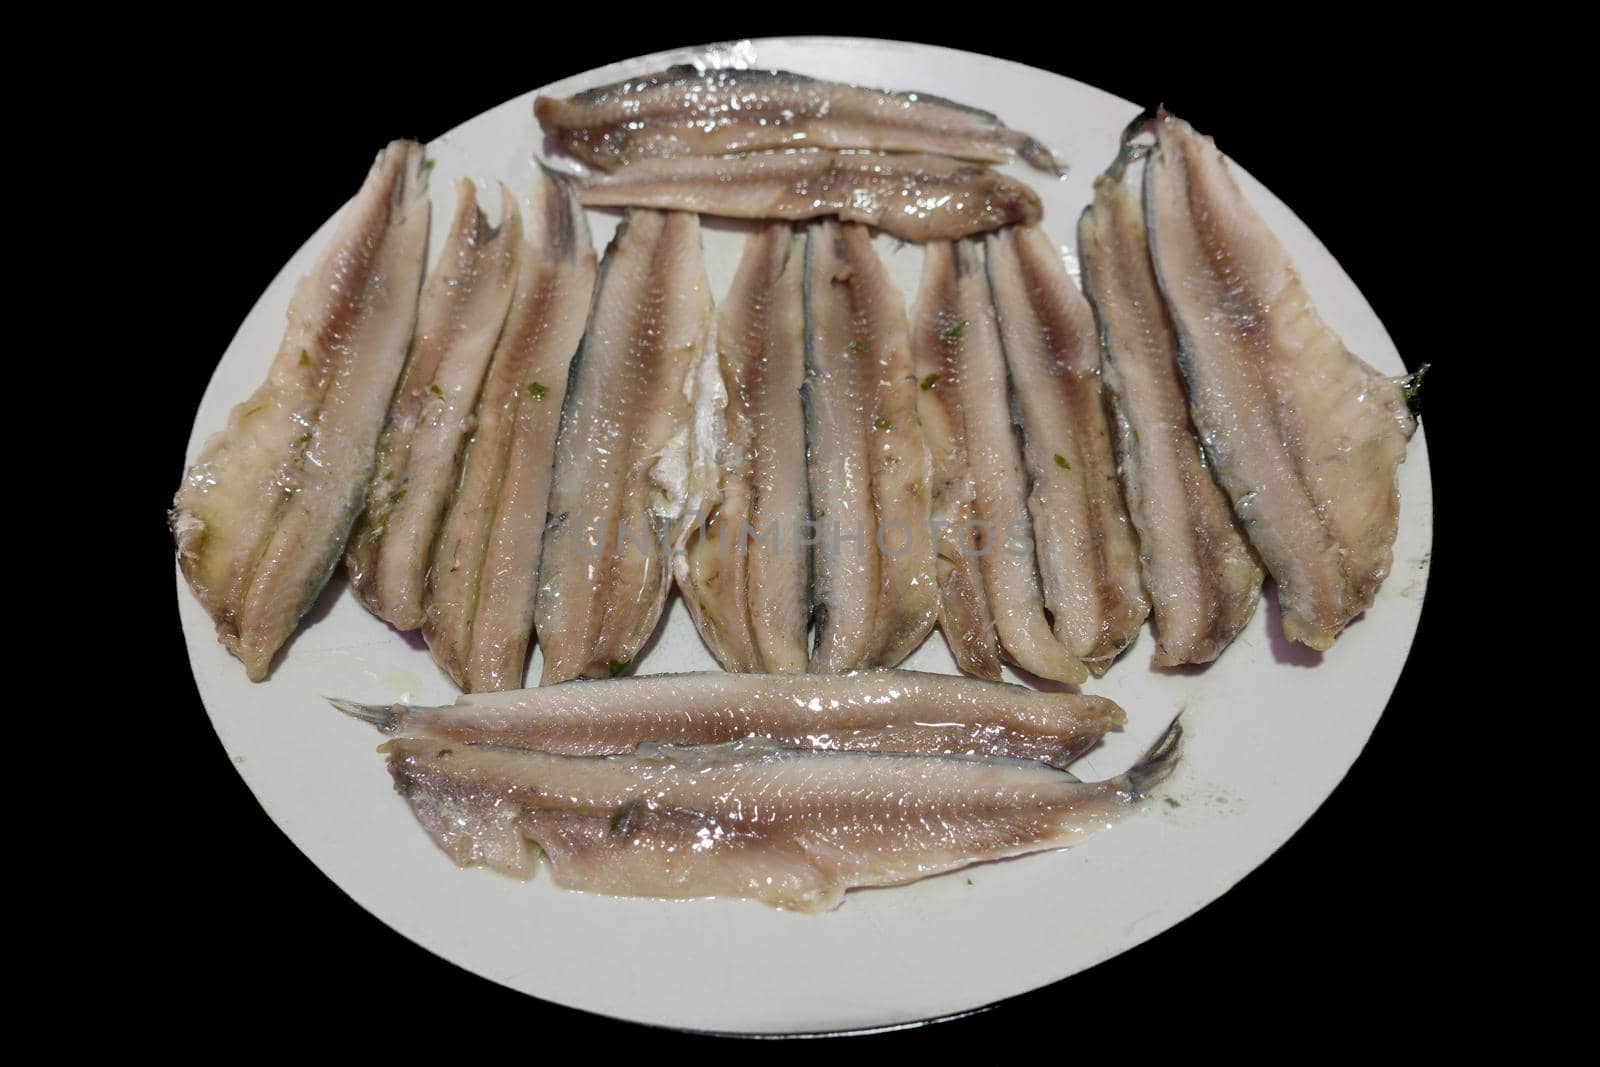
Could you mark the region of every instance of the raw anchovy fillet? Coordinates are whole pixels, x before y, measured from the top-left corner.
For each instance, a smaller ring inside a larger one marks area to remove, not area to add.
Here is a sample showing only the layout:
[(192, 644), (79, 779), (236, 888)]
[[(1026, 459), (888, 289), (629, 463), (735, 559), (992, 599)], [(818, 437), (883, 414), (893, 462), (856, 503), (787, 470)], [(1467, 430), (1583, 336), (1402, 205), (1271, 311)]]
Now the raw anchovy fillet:
[(335, 706), (389, 733), (585, 756), (628, 753), (642, 743), (713, 744), (755, 737), (785, 746), (837, 751), (871, 751), (1032, 759), (1063, 768), (1096, 744), (1107, 730), (1126, 721), (1122, 709), (1106, 698), (1058, 693), (921, 672), (878, 670), (836, 675), (757, 676), (713, 672), (621, 678), (603, 683), (580, 681), (527, 690), (463, 697), (452, 706), (366, 705), (334, 700)]
[(966, 159), (1001, 163), (1021, 159), (1041, 170), (1058, 174), (1059, 167), (1049, 150), (1026, 134), (1007, 128), (995, 115), (924, 93), (868, 89), (775, 70), (699, 70), (690, 65), (680, 65), (561, 98), (541, 96), (535, 100), (535, 113), (545, 133), (584, 161), (608, 170), (637, 159), (692, 155), (715, 155), (752, 150), (804, 146), (935, 153)]
[(824, 673), (897, 664), (925, 638), (937, 618), (939, 597), (930, 516), (930, 457), (917, 416), (917, 390), (902, 299), (877, 256), (865, 227), (829, 222), (809, 227), (806, 246), (807, 448), (815, 543), (812, 550), (816, 633), (810, 669)]
[(533, 873), (536, 846), (550, 861), (553, 881), (561, 887), (619, 895), (677, 898), (716, 896), (752, 898), (789, 910), (820, 911), (837, 907), (848, 888), (902, 884), (971, 864), (1077, 844), (1126, 814), (1177, 762), (1176, 726), (1137, 768), (1104, 782), (1086, 783), (1037, 762), (875, 753), (840, 753), (787, 749), (756, 741), (700, 747), (646, 746), (627, 756), (582, 757), (407, 737), (384, 744), (396, 788), (437, 843), (460, 866), (479, 864), (525, 878)]
[(352, 587), (368, 610), (403, 631), (423, 625), (425, 580), (433, 543), (457, 472), (457, 465), (487, 367), (506, 317), (517, 276), (521, 224), (515, 198), (501, 186), (501, 225), (493, 227), (478, 203), (475, 185), (465, 178), (458, 183), (458, 209), (440, 259), (424, 285), (408, 361), (378, 443), (378, 459), (368, 491), (366, 511), (351, 538), (345, 557)]
[(184, 576), (216, 625), (219, 639), (243, 664), (252, 681), (265, 679), (274, 658), (330, 577), (363, 504), (374, 464), (376, 441), (403, 365), (412, 332), (426, 255), (429, 218), (424, 150), (414, 142), (396, 141), (380, 152), (361, 190), (342, 212), (327, 249), (295, 290), (284, 338), (264, 384), (230, 413), (227, 428), (208, 441), (177, 492), (170, 519)]
[(1024, 441), (1024, 461), (1033, 484), (1028, 501), (1045, 602), (1059, 640), (1098, 676), (1135, 637), (1149, 611), (1139, 572), (1138, 546), (1116, 478), (1110, 428), (1100, 382), (1101, 347), (1091, 308), (1066, 272), (1062, 257), (1043, 230), (1013, 227), (988, 240), (988, 266)]
[(726, 670), (804, 673), (808, 662), (809, 573), (801, 538), (809, 512), (801, 390), (805, 374), (803, 283), (805, 238), (779, 223), (749, 236), (737, 275), (720, 311), (717, 334), (721, 373), (729, 394), (725, 436), (720, 446), (721, 493), (704, 526), (690, 532), (685, 554), (674, 559), (676, 577), (700, 634)]
[(518, 688), (523, 684), (537, 593), (540, 557), (561, 407), (567, 388), (569, 367), (588, 320), (597, 263), (585, 217), (568, 183), (541, 170), (530, 197), (516, 290), (485, 379), (458, 484), (442, 524), (429, 573), (423, 634), (437, 663), (463, 690), (474, 691)]
[(1131, 519), (1139, 535), (1141, 568), (1157, 622), (1157, 648), (1152, 661), (1159, 666), (1210, 662), (1240, 633), (1256, 608), (1264, 575), (1224, 495), (1211, 476), (1190, 421), (1188, 402), (1177, 358), (1177, 342), (1159, 290), (1149, 252), (1139, 192), (1142, 173), (1125, 154), (1096, 183), (1093, 203), (1080, 218), (1078, 241), (1085, 289), (1099, 321), (1104, 357), (1103, 375), (1115, 412), (1118, 464)]
[[(934, 518), (971, 525), (941, 528), (941, 621), (959, 665), (976, 664), (980, 677), (998, 675), (996, 639), (1009, 658), (1031, 673), (1072, 684), (1084, 682), (1088, 671), (1056, 637), (1047, 618), (1027, 521), (1028, 490), (1020, 449), (1012, 432), (1005, 358), (980, 246), (976, 242), (932, 243), (926, 248), (921, 286), (913, 316), (912, 346), (919, 380), (922, 421), (934, 455), (935, 499), (953, 511)], [(981, 628), (984, 618), (992, 619), (992, 631)]]
[(1145, 166), (1144, 201), (1152, 258), (1180, 343), (1179, 357), (1193, 418), (1213, 469), (1278, 589), (1285, 636), (1319, 650), (1328, 650), (1341, 629), (1370, 606), (1391, 565), (1399, 511), (1397, 469), (1416, 424), (1405, 403), (1402, 387), (1353, 355), (1319, 317), (1280, 243), (1242, 196), (1213, 143), (1180, 120), (1162, 111), (1147, 124), (1156, 134), (1156, 149)]
[(694, 214), (633, 211), (621, 225), (603, 261), (589, 329), (578, 352), (558, 440), (536, 602), (536, 630), (544, 655), (542, 683), (618, 674), (630, 665), (659, 620), (671, 582), (669, 553), (681, 549), (690, 530), (701, 521), (717, 490), (716, 450), (725, 395), (716, 364), (713, 305), (701, 255), (699, 222)]
[(913, 242), (964, 237), (1014, 223), (1034, 224), (1043, 214), (1038, 196), (1027, 185), (985, 167), (938, 156), (808, 150), (758, 153), (737, 157), (690, 157), (641, 161), (613, 174), (588, 178), (580, 195), (587, 206), (632, 206), (691, 211), (730, 218), (801, 220), (830, 216), (877, 227), (887, 233)]

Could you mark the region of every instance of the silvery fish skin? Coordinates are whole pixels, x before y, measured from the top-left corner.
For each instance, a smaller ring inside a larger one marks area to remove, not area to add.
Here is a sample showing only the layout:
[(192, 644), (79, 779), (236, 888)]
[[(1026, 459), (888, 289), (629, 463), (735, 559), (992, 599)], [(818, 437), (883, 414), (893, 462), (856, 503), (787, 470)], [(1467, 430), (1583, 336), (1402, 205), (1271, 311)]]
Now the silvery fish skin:
[(454, 742), (480, 743), (582, 756), (628, 753), (646, 741), (694, 746), (761, 738), (783, 746), (832, 751), (870, 751), (1031, 759), (1065, 768), (1127, 718), (1121, 708), (1108, 699), (910, 671), (877, 670), (834, 675), (761, 676), (710, 672), (621, 678), (604, 682), (578, 681), (527, 690), (464, 696), (451, 706), (365, 705), (336, 699), (335, 706), (389, 733)]
[(581, 757), (419, 738), (396, 738), (383, 746), (395, 787), (436, 842), (458, 865), (482, 865), (516, 876), (531, 877), (539, 853), (549, 860), (553, 882), (561, 887), (609, 894), (679, 899), (712, 896), (756, 899), (780, 908), (814, 912), (837, 908), (849, 888), (903, 884), (972, 864), (1077, 844), (1129, 813), (1178, 760), (1177, 727), (1135, 769), (1103, 782), (1087, 783), (1038, 762), (787, 749), (756, 741), (697, 747), (647, 746), (625, 756)]
[(1177, 342), (1151, 263), (1140, 195), (1142, 167), (1125, 153), (1096, 183), (1093, 203), (1080, 218), (1078, 244), (1085, 289), (1099, 321), (1104, 357), (1103, 377), (1114, 408), (1118, 466), (1131, 519), (1139, 536), (1141, 566), (1157, 624), (1155, 665), (1204, 664), (1216, 658), (1246, 625), (1258, 604), (1264, 574), (1225, 496), (1214, 481), (1190, 421), (1187, 397), (1177, 358)]
[[(1028, 485), (1021, 450), (1012, 431), (1006, 362), (980, 241), (928, 244), (918, 299), (912, 315), (912, 346), (918, 376), (922, 422), (934, 454), (935, 496), (945, 510), (948, 501), (961, 501), (954, 514), (937, 514), (936, 520), (972, 525), (941, 527), (941, 622), (959, 665), (982, 677), (997, 677), (999, 647), (1014, 663), (1037, 675), (1074, 685), (1087, 680), (1087, 670), (1057, 638), (1045, 614), (1042, 588), (1028, 530)], [(985, 615), (992, 620), (990, 631), (980, 628)]]
[(726, 670), (748, 672), (805, 672), (808, 663), (809, 567), (802, 540), (809, 509), (801, 387), (805, 378), (804, 237), (785, 224), (775, 224), (750, 234), (736, 277), (719, 313), (717, 340), (721, 372), (728, 394), (724, 437), (719, 446), (720, 493), (703, 526), (691, 531), (684, 554), (673, 558), (677, 580), (700, 635)]
[(1368, 608), (1390, 570), (1399, 512), (1397, 470), (1416, 424), (1405, 403), (1402, 387), (1353, 355), (1320, 318), (1282, 246), (1240, 192), (1213, 142), (1164, 111), (1132, 130), (1153, 129), (1157, 143), (1145, 166), (1144, 204), (1152, 258), (1177, 334), (1191, 412), (1213, 470), (1277, 587), (1285, 636), (1319, 650), (1328, 650), (1343, 627)]
[(721, 217), (794, 221), (828, 217), (875, 226), (886, 233), (913, 242), (960, 238), (1014, 223), (1035, 223), (1042, 217), (1042, 202), (1026, 184), (982, 166), (933, 155), (902, 155), (824, 150), (762, 152), (730, 157), (691, 157), (644, 160), (615, 173), (586, 179), (580, 196), (585, 205), (597, 207), (631, 206), (690, 211)]
[(459, 479), (440, 529), (429, 572), (423, 633), (436, 662), (465, 691), (517, 689), (523, 684), (538, 587), (539, 565), (561, 408), (571, 363), (589, 316), (597, 264), (585, 217), (568, 182), (540, 170), (530, 195), (516, 288), (479, 397)]
[(669, 557), (703, 518), (717, 490), (716, 453), (726, 395), (717, 369), (713, 304), (702, 258), (698, 220), (693, 214), (630, 211), (605, 254), (588, 331), (577, 355), (558, 438), (536, 602), (536, 631), (545, 658), (541, 684), (618, 674), (628, 668), (658, 622), (672, 579)]
[(808, 227), (806, 249), (806, 436), (813, 523), (813, 596), (816, 631), (810, 666), (813, 671), (833, 672), (897, 664), (921, 643), (937, 619), (939, 599), (930, 517), (931, 459), (917, 416), (917, 388), (902, 297), (879, 260), (865, 227), (828, 221)]
[(1059, 167), (1049, 150), (1024, 133), (1008, 128), (994, 115), (921, 92), (894, 92), (857, 87), (777, 70), (704, 70), (683, 64), (560, 98), (540, 96), (534, 110), (544, 132), (585, 162), (609, 170), (638, 159), (719, 154), (790, 147), (863, 148), (895, 152), (926, 152), (973, 160), (1004, 163), (1020, 159), (1043, 171), (1059, 173)]
[(293, 294), (284, 338), (264, 384), (231, 412), (226, 429), (209, 439), (178, 489), (170, 519), (182, 570), (194, 593), (215, 622), (219, 639), (243, 664), (250, 680), (260, 681), (330, 577), (364, 503), (384, 416), (403, 367), (415, 320), (427, 248), (429, 213), (424, 150), (414, 142), (396, 141), (380, 152), (361, 190), (342, 211), (327, 248)]
[(479, 205), (474, 184), (465, 178), (457, 184), (458, 209), (439, 261), (424, 284), (409, 357), (378, 442), (378, 460), (367, 495), (367, 506), (345, 553), (353, 590), (369, 611), (401, 630), (415, 630), (424, 622), (424, 592), (434, 539), (457, 476), (458, 465), (483, 379), (506, 317), (517, 279), (521, 222), (515, 198), (501, 185), (501, 223), (494, 227)]
[(1099, 676), (1135, 637), (1149, 611), (1139, 569), (1139, 548), (1117, 481), (1109, 421), (1100, 383), (1101, 347), (1091, 307), (1067, 273), (1060, 252), (1039, 228), (1010, 228), (988, 239), (988, 264), (1024, 445), (1024, 461), (1032, 482), (1028, 503), (1044, 595), (1059, 641)]

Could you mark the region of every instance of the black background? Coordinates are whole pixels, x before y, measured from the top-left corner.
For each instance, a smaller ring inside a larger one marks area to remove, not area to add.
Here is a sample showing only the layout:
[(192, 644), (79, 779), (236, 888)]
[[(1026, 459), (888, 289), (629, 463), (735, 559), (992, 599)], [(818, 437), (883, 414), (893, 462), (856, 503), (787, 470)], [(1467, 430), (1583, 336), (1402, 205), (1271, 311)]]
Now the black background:
[(1125, 1047), (1159, 1034), (1228, 1039), (1264, 1019), (1336, 1036), (1354, 1013), (1368, 1022), (1411, 1017), (1414, 992), (1447, 976), (1462, 951), (1437, 904), (1455, 894), (1456, 842), (1433, 804), (1414, 802), (1418, 771), (1439, 761), (1435, 679), (1458, 668), (1446, 654), (1459, 611), (1464, 551), (1453, 537), (1449, 469), (1459, 452), (1459, 384), (1472, 343), (1446, 294), (1476, 259), (1462, 189), (1414, 180), (1420, 140), (1447, 144), (1473, 112), (1475, 64), (1426, 41), (1367, 26), (1322, 26), (1273, 40), (1159, 20), (1031, 26), (1017, 11), (989, 30), (966, 18), (909, 25), (710, 25), (707, 21), (557, 29), (529, 8), (527, 15), (446, 18), (454, 27), (321, 39), (319, 28), (262, 26), (209, 49), (175, 49), (135, 78), (139, 102), (112, 125), (149, 185), (135, 205), (155, 246), (155, 286), (186, 293), (184, 329), (163, 339), (158, 481), (136, 510), (164, 623), (149, 650), (173, 699), (161, 734), (170, 806), (182, 813), (189, 873), (144, 882), (136, 933), (146, 958), (161, 961), (163, 1001), (263, 1041), (324, 1028), (330, 1036), (482, 1026), (507, 1038), (554, 1026), (577, 1040), (701, 1041), (539, 1004), (446, 964), (384, 927), (325, 879), (270, 822), (237, 776), (210, 728), (190, 677), (174, 606), (163, 512), (180, 477), (189, 425), (212, 368), (256, 298), (310, 233), (353, 192), (377, 148), (397, 135), (430, 139), (487, 108), (549, 81), (630, 55), (744, 34), (843, 32), (924, 40), (1011, 58), (1073, 77), (1142, 104), (1161, 102), (1196, 125), (1296, 211), (1339, 259), (1385, 322), (1408, 365), (1433, 361), (1424, 418), (1439, 497), (1432, 576), (1420, 634), (1389, 709), (1345, 783), (1293, 839), (1234, 890), (1173, 930), (1093, 970), (969, 1018), (863, 1041), (933, 1049), (961, 1039), (1006, 1039), (1030, 1033), (1060, 1041), (1063, 1053), (1096, 1034)]

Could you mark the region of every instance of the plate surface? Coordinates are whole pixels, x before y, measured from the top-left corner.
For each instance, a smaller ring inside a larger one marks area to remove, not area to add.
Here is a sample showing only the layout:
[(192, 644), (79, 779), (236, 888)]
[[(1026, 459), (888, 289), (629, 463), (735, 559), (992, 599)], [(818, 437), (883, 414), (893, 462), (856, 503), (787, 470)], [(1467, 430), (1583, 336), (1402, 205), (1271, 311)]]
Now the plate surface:
[[(264, 684), (250, 684), (179, 577), (180, 611), (198, 688), (225, 749), (269, 816), (340, 888), (399, 933), (467, 970), (545, 1000), (641, 1022), (722, 1031), (779, 1032), (886, 1026), (969, 1010), (1071, 975), (1158, 934), (1219, 896), (1279, 847), (1333, 790), (1367, 741), (1399, 676), (1420, 616), (1431, 542), (1432, 503), (1426, 443), (1419, 429), (1400, 473), (1403, 503), (1393, 571), (1372, 609), (1323, 657), (1283, 641), (1272, 595), (1220, 661), (1205, 670), (1157, 672), (1148, 665), (1153, 643), (1147, 631), (1107, 675), (1084, 688), (1120, 701), (1131, 723), (1074, 767), (1086, 779), (1119, 774), (1181, 709), (1188, 734), (1181, 768), (1142, 812), (1077, 849), (986, 865), (901, 888), (853, 892), (835, 913), (800, 916), (737, 900), (662, 902), (561, 892), (542, 873), (529, 883), (453, 866), (430, 841), (391, 786), (372, 730), (329, 709), (324, 694), (366, 701), (450, 702), (456, 694), (415, 635), (398, 635), (360, 608), (338, 575)], [(689, 59), (721, 66), (769, 66), (866, 85), (924, 90), (990, 110), (1051, 145), (1071, 166), (1059, 182), (1019, 167), (1006, 168), (1037, 187), (1046, 205), (1045, 225), (1077, 272), (1072, 250), (1076, 219), (1137, 106), (1061, 76), (997, 59), (928, 46), (846, 39), (764, 40), (639, 58), (570, 78), (539, 90), (564, 94)], [(434, 252), (452, 214), (454, 177), (499, 180), (522, 192), (541, 143), (529, 93), (474, 118), (434, 142)], [(1353, 350), (1386, 374), (1406, 368), (1372, 309), (1319, 241), (1282, 203), (1235, 165), (1240, 184), (1288, 249), (1321, 313)], [(260, 382), (280, 340), (293, 283), (310, 269), (330, 230), (331, 219), (290, 261), (250, 312), (214, 374), (195, 420), (188, 459)], [(640, 673), (716, 668), (677, 599)], [(704, 250), (715, 296), (725, 292), (741, 250), (742, 226), (707, 220)], [(920, 250), (880, 238), (879, 249), (910, 302), (920, 270)], [(936, 634), (906, 663), (913, 668), (955, 673), (946, 645)], [(592, 212), (597, 250), (610, 239), (616, 216)]]

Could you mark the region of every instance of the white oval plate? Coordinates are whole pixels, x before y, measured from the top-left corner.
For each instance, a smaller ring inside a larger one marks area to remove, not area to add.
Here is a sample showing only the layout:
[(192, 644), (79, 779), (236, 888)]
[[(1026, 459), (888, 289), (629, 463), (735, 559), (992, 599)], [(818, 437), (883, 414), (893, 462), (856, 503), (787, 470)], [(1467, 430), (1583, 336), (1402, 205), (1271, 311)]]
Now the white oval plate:
[[(1075, 767), (1086, 778), (1118, 774), (1182, 709), (1188, 735), (1180, 771), (1141, 813), (1077, 849), (982, 866), (905, 887), (851, 893), (839, 910), (823, 915), (794, 915), (749, 902), (621, 899), (556, 890), (544, 873), (527, 883), (450, 864), (393, 791), (372, 730), (333, 711), (321, 697), (449, 703), (456, 695), (415, 635), (400, 636), (364, 611), (337, 577), (264, 684), (252, 684), (215, 639), (211, 623), (179, 579), (181, 615), (198, 687), (223, 744), (265, 810), (299, 848), (351, 897), (403, 935), (465, 969), (541, 999), (635, 1021), (689, 1028), (749, 1032), (809, 1031), (884, 1026), (969, 1010), (1069, 976), (1158, 934), (1218, 897), (1282, 844), (1332, 792), (1369, 737), (1399, 676), (1420, 616), (1431, 539), (1432, 505), (1426, 443), (1419, 431), (1401, 470), (1403, 509), (1393, 572), (1371, 610), (1322, 658), (1282, 640), (1271, 595), (1233, 647), (1207, 671), (1159, 672), (1151, 669), (1149, 633), (1090, 691), (1114, 697), (1128, 710), (1131, 723)], [(1070, 256), (1078, 214), (1137, 106), (1063, 77), (1006, 61), (935, 47), (860, 39), (775, 39), (636, 59), (563, 80), (541, 91), (564, 94), (683, 60), (775, 67), (864, 85), (926, 90), (992, 111), (1055, 148), (1071, 166), (1062, 181), (1010, 167), (1041, 191), (1049, 231)], [(1287, 246), (1323, 316), (1354, 350), (1385, 373), (1402, 374), (1405, 366), (1372, 309), (1316, 237), (1278, 200), (1236, 166), (1244, 191)], [(469, 121), (433, 143), (436, 250), (452, 212), (451, 180), (460, 174), (526, 189), (531, 160), (542, 145), (529, 93)], [(324, 245), (331, 221), (294, 256), (254, 307), (216, 369), (195, 421), (188, 458), (263, 378), (281, 337), (292, 288)], [(675, 599), (658, 643), (638, 668), (648, 673), (716, 668)], [(715, 294), (726, 292), (741, 246), (739, 227), (709, 222), (704, 248)], [(910, 300), (920, 269), (920, 250), (881, 239), (879, 249)], [(908, 661), (910, 667), (955, 673), (943, 640), (935, 635)], [(598, 249), (611, 237), (616, 217), (596, 212), (590, 216)]]

